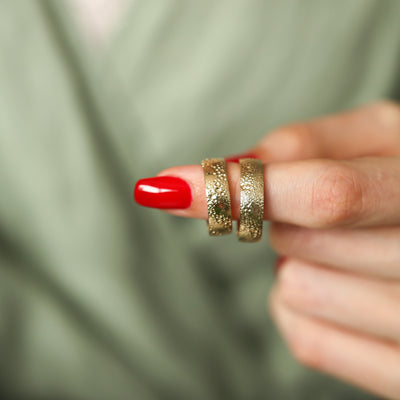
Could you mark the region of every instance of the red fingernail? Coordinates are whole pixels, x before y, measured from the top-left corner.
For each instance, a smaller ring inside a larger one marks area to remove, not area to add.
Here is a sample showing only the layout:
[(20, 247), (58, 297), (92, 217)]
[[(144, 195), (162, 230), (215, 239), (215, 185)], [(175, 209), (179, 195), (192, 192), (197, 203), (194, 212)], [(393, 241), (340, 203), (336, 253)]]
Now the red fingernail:
[(142, 206), (163, 209), (184, 209), (189, 207), (192, 200), (192, 196), (190, 186), (183, 180), (176, 177), (163, 176), (159, 177), (155, 177), (142, 179), (137, 182), (135, 187), (134, 194), (135, 201)]
[(234, 162), (238, 163), (239, 161), (239, 159), (246, 158), (252, 158), (256, 159), (259, 158), (255, 153), (251, 152), (251, 153), (238, 154), (231, 156), (226, 157), (225, 160), (227, 162)]
[(275, 276), (277, 274), (285, 262), (286, 262), (287, 258), (286, 256), (280, 256), (277, 260), (274, 269)]

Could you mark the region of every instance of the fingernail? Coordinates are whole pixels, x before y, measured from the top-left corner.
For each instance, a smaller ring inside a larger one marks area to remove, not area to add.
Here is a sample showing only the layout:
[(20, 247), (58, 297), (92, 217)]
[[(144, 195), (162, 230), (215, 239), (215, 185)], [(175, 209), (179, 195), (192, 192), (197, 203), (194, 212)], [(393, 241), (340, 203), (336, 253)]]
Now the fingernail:
[(137, 182), (135, 187), (134, 194), (135, 201), (142, 206), (163, 209), (184, 209), (189, 207), (192, 201), (192, 196), (190, 187), (186, 181), (176, 177), (163, 176), (159, 177), (155, 177), (142, 179)]
[(277, 260), (274, 269), (274, 273), (275, 275), (278, 274), (279, 271), (285, 262), (286, 262), (287, 258), (286, 256), (280, 256)]
[(225, 160), (227, 162), (233, 162), (238, 163), (239, 161), (239, 159), (246, 158), (252, 158), (256, 159), (259, 158), (254, 152), (250, 152), (250, 153), (237, 154), (235, 155), (226, 157)]

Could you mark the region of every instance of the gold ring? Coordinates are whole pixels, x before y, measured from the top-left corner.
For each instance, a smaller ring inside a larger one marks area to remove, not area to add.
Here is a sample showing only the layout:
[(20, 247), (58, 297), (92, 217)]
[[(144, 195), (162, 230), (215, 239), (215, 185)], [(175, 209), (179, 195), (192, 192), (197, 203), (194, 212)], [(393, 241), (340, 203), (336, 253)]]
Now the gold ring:
[(239, 241), (246, 242), (257, 242), (261, 240), (263, 227), (264, 203), (264, 185), (263, 166), (261, 161), (256, 159), (240, 159), (240, 219), (238, 225), (237, 234)]
[(231, 203), (225, 161), (221, 158), (209, 158), (211, 159), (206, 159), (201, 162), (204, 174), (208, 213), (207, 227), (210, 235), (213, 236), (218, 236), (232, 232)]

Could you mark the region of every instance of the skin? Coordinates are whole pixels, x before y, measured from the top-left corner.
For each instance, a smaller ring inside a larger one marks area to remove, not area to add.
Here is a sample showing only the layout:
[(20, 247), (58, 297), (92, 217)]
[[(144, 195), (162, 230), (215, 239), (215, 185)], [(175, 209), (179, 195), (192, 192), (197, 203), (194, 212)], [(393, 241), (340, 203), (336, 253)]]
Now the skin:
[[(269, 308), (278, 327), (292, 354), (300, 363), (331, 375), (371, 392), (390, 399), (400, 399), (400, 107), (394, 103), (384, 101), (350, 111), (279, 128), (263, 139), (250, 151), (258, 155), (264, 164), (266, 202), (265, 207), (265, 220), (271, 221), (270, 239), (275, 250), (286, 257), (269, 298)], [(180, 166), (163, 171), (159, 175), (179, 176), (190, 184), (193, 194), (193, 203), (187, 210), (169, 210), (171, 214), (187, 217), (207, 219), (203, 174), (200, 166)], [(233, 218), (238, 219), (239, 199), (239, 165), (228, 163), (228, 170), (232, 200)]]

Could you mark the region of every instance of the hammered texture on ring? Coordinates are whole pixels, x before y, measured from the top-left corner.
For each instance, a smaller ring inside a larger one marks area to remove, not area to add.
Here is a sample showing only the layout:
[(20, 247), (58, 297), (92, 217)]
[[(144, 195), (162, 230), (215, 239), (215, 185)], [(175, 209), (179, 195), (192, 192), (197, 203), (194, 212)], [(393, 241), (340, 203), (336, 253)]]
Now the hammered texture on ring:
[(261, 161), (256, 159), (240, 159), (240, 221), (239, 219), (237, 234), (239, 241), (246, 242), (257, 242), (261, 240), (263, 227), (264, 203), (264, 185), (263, 166)]
[(208, 212), (208, 216), (207, 225), (210, 236), (218, 236), (230, 233), (232, 232), (231, 203), (225, 161), (221, 158), (210, 158), (202, 161), (201, 164), (203, 168), (205, 184)]

